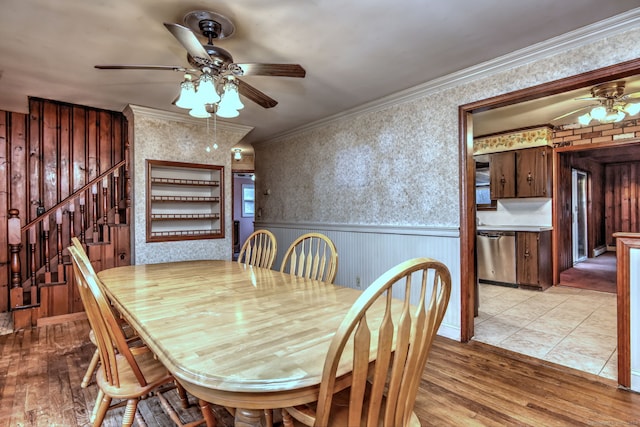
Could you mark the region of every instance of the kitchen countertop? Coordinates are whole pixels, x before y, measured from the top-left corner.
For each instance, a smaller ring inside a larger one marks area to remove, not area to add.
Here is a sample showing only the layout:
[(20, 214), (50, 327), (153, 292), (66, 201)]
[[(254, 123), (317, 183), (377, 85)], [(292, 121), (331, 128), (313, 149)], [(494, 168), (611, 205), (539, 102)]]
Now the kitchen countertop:
[(484, 224), (482, 225), (477, 225), (477, 231), (520, 231), (537, 232), (548, 231), (554, 228), (550, 226), (528, 225), (492, 225)]

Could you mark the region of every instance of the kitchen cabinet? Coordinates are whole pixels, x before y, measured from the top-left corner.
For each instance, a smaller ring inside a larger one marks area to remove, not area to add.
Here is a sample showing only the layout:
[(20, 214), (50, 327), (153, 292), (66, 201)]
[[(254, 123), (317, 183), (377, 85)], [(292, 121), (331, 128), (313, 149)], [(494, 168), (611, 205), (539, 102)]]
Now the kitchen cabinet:
[(520, 231), (516, 233), (516, 269), (517, 283), (520, 287), (544, 290), (552, 285), (551, 231), (531, 232), (524, 232)]
[(552, 165), (551, 148), (547, 146), (515, 150), (491, 154), (490, 161), (490, 185), (491, 199), (496, 200), (501, 198), (528, 197), (552, 197)]
[(504, 152), (491, 154), (490, 159), (490, 190), (491, 200), (497, 200), (503, 198), (511, 198), (516, 197), (516, 160), (515, 151), (506, 151)]
[(551, 148), (547, 146), (518, 150), (516, 152), (516, 197), (551, 197), (552, 178), (552, 163)]
[(222, 166), (155, 160), (147, 160), (147, 188), (146, 231), (147, 242), (202, 239), (224, 238), (223, 183), (224, 167)]

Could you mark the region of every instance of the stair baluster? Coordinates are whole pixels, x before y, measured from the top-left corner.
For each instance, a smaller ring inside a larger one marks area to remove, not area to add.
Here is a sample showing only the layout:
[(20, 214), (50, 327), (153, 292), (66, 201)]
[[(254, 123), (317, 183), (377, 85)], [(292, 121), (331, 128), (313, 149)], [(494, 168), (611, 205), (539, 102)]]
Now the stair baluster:
[(97, 184), (92, 185), (92, 242), (95, 243), (99, 242), (99, 235), (97, 219), (98, 215), (97, 208), (98, 203), (97, 202)]
[(84, 196), (81, 196), (79, 200), (80, 216), (80, 240), (82, 244), (86, 247), (86, 225), (85, 204), (85, 200)]
[(52, 277), (50, 269), (50, 265), (49, 232), (49, 222), (50, 218), (47, 217), (42, 220), (43, 238), (44, 251), (45, 265), (45, 283), (52, 283)]
[(61, 283), (64, 279), (65, 274), (64, 271), (63, 257), (62, 252), (63, 252), (62, 233), (62, 222), (63, 218), (62, 211), (62, 207), (56, 210), (55, 218), (56, 216), (56, 229), (57, 251), (57, 281)]
[(114, 203), (114, 224), (120, 224), (120, 215), (119, 211), (120, 207), (120, 199), (119, 184), (120, 186), (119, 177), (119, 169), (115, 169), (113, 173), (114, 183), (113, 187)]
[(23, 294), (21, 286), (21, 264), (20, 260), (21, 240), (21, 231), (19, 213), (18, 209), (9, 209), (8, 230), (8, 239), (10, 254), (11, 287), (10, 296), (10, 306), (13, 307), (19, 306), (23, 304)]
[(101, 241), (109, 241), (108, 230), (108, 185), (109, 181), (107, 177), (103, 178), (102, 195), (102, 212), (101, 237)]
[(71, 245), (71, 238), (76, 237), (75, 232), (74, 224), (75, 224), (74, 220), (75, 214), (75, 201), (71, 201), (68, 206), (69, 224), (69, 241), (70, 241), (69, 245)]

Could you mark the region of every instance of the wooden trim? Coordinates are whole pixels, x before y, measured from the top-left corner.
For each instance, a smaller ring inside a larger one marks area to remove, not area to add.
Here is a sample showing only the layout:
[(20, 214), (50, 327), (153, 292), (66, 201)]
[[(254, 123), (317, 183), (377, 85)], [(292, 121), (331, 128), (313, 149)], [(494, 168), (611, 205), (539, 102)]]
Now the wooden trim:
[(631, 387), (631, 364), (630, 341), (630, 260), (630, 248), (640, 249), (640, 233), (614, 233), (613, 236), (616, 240), (617, 276), (617, 321), (618, 341), (617, 345), (618, 357), (618, 383), (624, 387)]
[[(463, 300), (461, 306), (461, 341), (469, 340), (473, 335), (473, 314), (474, 304), (466, 300), (474, 297), (473, 290), (476, 281), (475, 264), (475, 230), (475, 193), (468, 190), (471, 175), (469, 171), (471, 167), (468, 163), (467, 159), (472, 149), (468, 143), (468, 135), (472, 133), (472, 119), (467, 117), (474, 113), (514, 104), (591, 86), (608, 81), (623, 78), (640, 73), (640, 58), (632, 60), (527, 88), (466, 104), (459, 107), (459, 120), (460, 174), (460, 197), (461, 213), (460, 224), (461, 296)], [(555, 228), (552, 234), (552, 256), (555, 257), (559, 236)], [(618, 338), (629, 340), (628, 335)], [(556, 265), (554, 257), (553, 267), (555, 273)], [(552, 207), (554, 216), (557, 211)]]
[(48, 317), (42, 317), (37, 320), (37, 327), (52, 325), (70, 322), (78, 320), (83, 320), (87, 319), (86, 312), (82, 311), (83, 312), (79, 312), (61, 315)]
[(476, 234), (475, 195), (475, 162), (473, 158), (473, 144), (472, 123), (473, 119), (471, 113), (459, 107), (459, 116), (460, 158), (460, 210), (461, 214), (460, 225), (461, 252), (460, 256), (461, 274), (461, 292), (460, 296), (461, 316), (461, 342), (467, 342), (474, 336), (474, 321), (477, 300), (476, 289), (477, 279), (475, 238)]

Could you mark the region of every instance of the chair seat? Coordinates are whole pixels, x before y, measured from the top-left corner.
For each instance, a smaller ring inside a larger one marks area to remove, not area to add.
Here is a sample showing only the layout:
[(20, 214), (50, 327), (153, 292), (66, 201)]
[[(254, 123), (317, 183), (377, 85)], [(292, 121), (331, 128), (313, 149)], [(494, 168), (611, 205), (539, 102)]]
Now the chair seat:
[(116, 356), (119, 378), (121, 386), (117, 387), (110, 384), (108, 380), (104, 377), (104, 371), (101, 365), (96, 374), (96, 381), (99, 387), (108, 395), (114, 398), (125, 399), (136, 398), (149, 392), (160, 385), (167, 383), (173, 382), (173, 378), (161, 362), (155, 359), (152, 352), (148, 351), (134, 357), (148, 383), (146, 386), (141, 386), (132, 371), (131, 366), (123, 356), (119, 355)]

